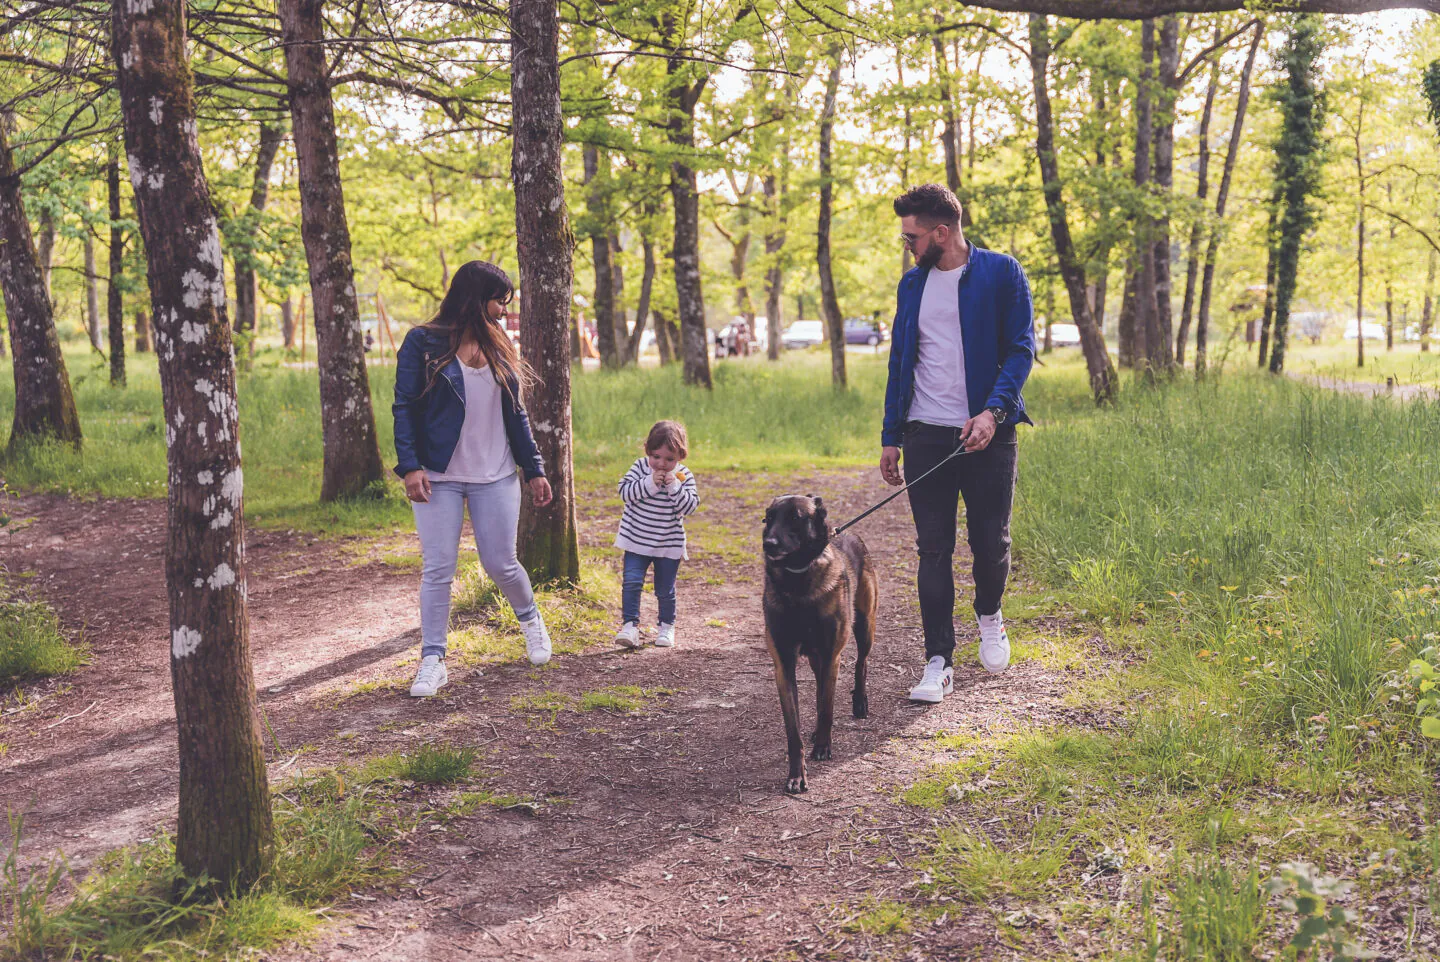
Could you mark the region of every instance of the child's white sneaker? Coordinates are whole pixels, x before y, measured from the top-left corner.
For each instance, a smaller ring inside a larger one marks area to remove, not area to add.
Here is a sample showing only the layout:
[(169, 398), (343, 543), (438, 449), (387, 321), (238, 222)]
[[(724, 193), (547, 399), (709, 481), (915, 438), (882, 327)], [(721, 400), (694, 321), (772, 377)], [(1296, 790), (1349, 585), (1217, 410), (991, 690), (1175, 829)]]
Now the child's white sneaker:
[(533, 619), (521, 622), (520, 625), (526, 641), (527, 656), (531, 664), (537, 667), (545, 665), (550, 661), (552, 654), (552, 644), (542, 617), (537, 609), (536, 615)]
[(448, 674), (445, 662), (441, 657), (433, 654), (422, 658), (417, 674), (410, 689), (410, 695), (414, 697), (428, 697), (436, 695), (439, 689), (448, 683)]
[(983, 667), (991, 674), (999, 674), (1005, 671), (1009, 665), (1011, 656), (1011, 647), (1001, 614), (998, 610), (995, 614), (978, 616), (980, 634), (979, 659)]
[(675, 646), (675, 626), (672, 624), (665, 624), (661, 623), (658, 628), (655, 640), (656, 647), (666, 648)]
[(639, 625), (634, 622), (626, 622), (615, 636), (615, 642), (622, 647), (633, 649), (641, 647), (643, 642), (640, 636)]

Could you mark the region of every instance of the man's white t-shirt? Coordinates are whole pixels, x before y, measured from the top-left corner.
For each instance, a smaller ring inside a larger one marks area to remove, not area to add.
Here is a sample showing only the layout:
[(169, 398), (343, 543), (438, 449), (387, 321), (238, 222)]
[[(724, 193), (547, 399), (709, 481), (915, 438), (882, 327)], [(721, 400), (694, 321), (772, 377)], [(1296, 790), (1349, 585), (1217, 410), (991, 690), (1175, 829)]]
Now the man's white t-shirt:
[(967, 393), (958, 299), (958, 286), (968, 268), (968, 263), (950, 271), (931, 268), (925, 282), (918, 317), (918, 356), (914, 373), (912, 397), (907, 419), (940, 426), (963, 428), (970, 416)]

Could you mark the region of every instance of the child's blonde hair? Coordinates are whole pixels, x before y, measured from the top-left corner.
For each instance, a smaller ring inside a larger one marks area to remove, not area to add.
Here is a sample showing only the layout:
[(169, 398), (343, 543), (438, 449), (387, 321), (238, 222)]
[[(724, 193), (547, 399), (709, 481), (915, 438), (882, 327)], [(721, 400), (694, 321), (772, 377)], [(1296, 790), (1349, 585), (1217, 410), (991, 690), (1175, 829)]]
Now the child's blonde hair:
[(645, 451), (648, 456), (660, 448), (668, 446), (676, 453), (678, 459), (684, 459), (688, 454), (688, 443), (685, 426), (679, 422), (671, 420), (662, 420), (653, 425), (645, 441)]

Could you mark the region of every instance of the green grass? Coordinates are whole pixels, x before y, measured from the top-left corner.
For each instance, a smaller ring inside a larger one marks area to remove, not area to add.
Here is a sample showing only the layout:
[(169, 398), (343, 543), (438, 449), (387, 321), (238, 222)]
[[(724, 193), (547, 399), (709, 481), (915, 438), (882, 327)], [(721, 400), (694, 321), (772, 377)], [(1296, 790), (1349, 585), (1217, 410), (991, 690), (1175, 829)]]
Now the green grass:
[(326, 918), (327, 907), (355, 889), (384, 880), (390, 873), (383, 845), (373, 843), (382, 834), (373, 800), (363, 792), (342, 796), (313, 784), (295, 787), (296, 802), (283, 795), (275, 796), (276, 856), (271, 874), (249, 890), (212, 894), (206, 885), (182, 878), (175, 863), (173, 840), (167, 837), (105, 855), (88, 875), (76, 881), (73, 897), (62, 899), (70, 872), (60, 859), (27, 872), (20, 869), (17, 856), (22, 825), (12, 818), (12, 847), (0, 877), (0, 919), (6, 931), (0, 944), (0, 960), (51, 959), (173, 960), (179, 962), (212, 958), (248, 958), (287, 941), (304, 940)]
[(471, 747), (425, 744), (412, 753), (397, 752), (368, 759), (354, 776), (357, 783), (364, 784), (393, 780), (411, 781), (421, 784), (438, 785), (449, 784), (463, 780), (469, 776), (478, 752)]
[(0, 685), (10, 685), (33, 679), (64, 674), (85, 663), (88, 656), (83, 644), (72, 643), (61, 630), (57, 616), (47, 603), (0, 595)]
[(1397, 342), (1394, 351), (1387, 351), (1383, 342), (1367, 341), (1365, 345), (1365, 366), (1357, 367), (1355, 342), (1329, 339), (1316, 346), (1302, 340), (1287, 347), (1287, 365), (1293, 372), (1319, 375), (1343, 380), (1384, 384), (1387, 377), (1394, 377), (1400, 385), (1415, 384), (1440, 386), (1440, 332), (1435, 332), (1429, 352), (1420, 352), (1418, 342)]
[[(576, 373), (572, 384), (577, 476), (584, 482), (609, 487), (635, 457), (650, 426), (661, 418), (681, 418), (687, 425), (691, 445), (687, 463), (701, 475), (720, 470), (787, 471), (848, 464), (874, 456), (885, 380), (884, 357), (849, 357), (851, 390), (837, 393), (830, 388), (828, 358), (800, 353), (775, 364), (762, 361), (716, 365), (713, 392), (683, 384), (679, 367)], [(322, 460), (318, 383), (315, 371), (281, 367), (279, 351), (262, 351), (251, 370), (238, 373), (240, 420), (245, 459), (245, 506), (247, 522), (262, 527), (294, 527), (336, 535), (370, 533), (410, 524), (411, 512), (397, 481), (387, 477), (385, 497), (318, 505)], [(158, 374), (152, 354), (131, 357), (128, 387), (110, 388), (107, 369), (96, 355), (74, 349), (66, 354), (85, 439), (82, 452), (60, 445), (34, 445), (4, 459), (6, 482), (17, 488), (88, 496), (158, 498), (165, 494), (164, 422)], [(382, 459), (393, 465), (393, 366), (372, 366), (369, 375)], [(0, 361), (0, 425), (9, 425), (15, 399), (8, 361)]]

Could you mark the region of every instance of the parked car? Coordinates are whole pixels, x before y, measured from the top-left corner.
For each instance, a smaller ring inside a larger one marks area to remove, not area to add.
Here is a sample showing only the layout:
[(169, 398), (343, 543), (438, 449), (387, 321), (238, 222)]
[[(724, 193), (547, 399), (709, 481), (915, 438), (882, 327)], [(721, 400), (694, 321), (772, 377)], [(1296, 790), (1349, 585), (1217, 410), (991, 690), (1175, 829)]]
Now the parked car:
[[(1363, 335), (1366, 340), (1385, 340), (1384, 326), (1376, 322), (1364, 322), (1362, 326)], [(1344, 335), (1345, 339), (1352, 340), (1357, 337), (1355, 321), (1351, 320), (1346, 326)]]
[[(1069, 323), (1055, 323), (1050, 326), (1050, 336), (1052, 346), (1075, 346), (1081, 343), (1080, 334), (1077, 326)], [(1039, 342), (1043, 345), (1044, 339), (1043, 328), (1038, 337)]]
[(782, 344), (787, 349), (804, 349), (823, 343), (824, 339), (824, 330), (823, 323), (818, 320), (796, 320), (782, 333)]
[(864, 344), (872, 346), (876, 346), (888, 339), (888, 331), (885, 325), (881, 322), (869, 317), (854, 317), (845, 319), (844, 324), (845, 343), (850, 344)]

